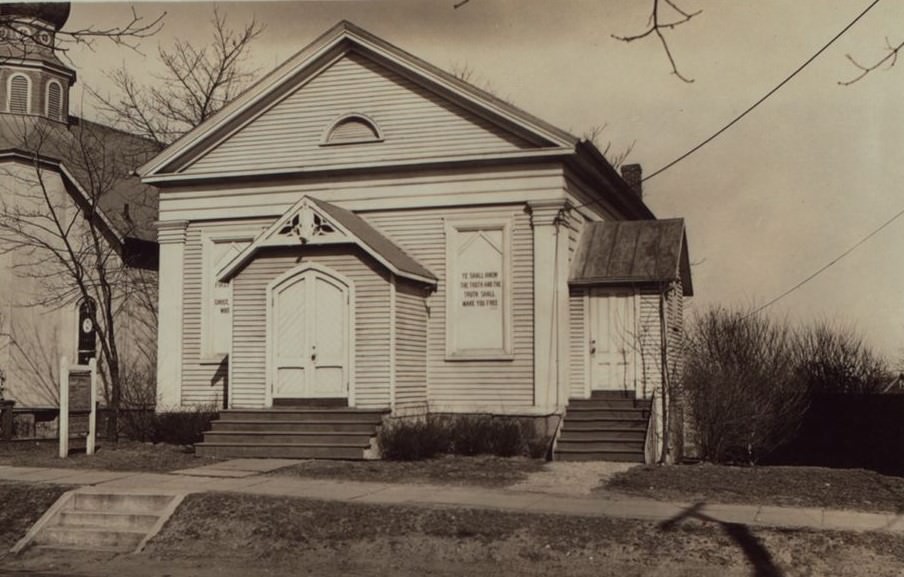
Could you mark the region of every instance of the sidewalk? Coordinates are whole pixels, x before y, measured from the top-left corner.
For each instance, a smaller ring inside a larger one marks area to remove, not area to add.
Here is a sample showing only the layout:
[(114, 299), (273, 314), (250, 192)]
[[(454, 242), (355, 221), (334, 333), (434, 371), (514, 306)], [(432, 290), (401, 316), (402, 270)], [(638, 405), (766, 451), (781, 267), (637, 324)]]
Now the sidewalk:
[(0, 481), (58, 484), (121, 492), (149, 490), (186, 493), (215, 491), (388, 505), (493, 509), (510, 512), (560, 514), (578, 516), (623, 518), (659, 522), (677, 521), (690, 518), (702, 521), (769, 527), (853, 531), (878, 531), (904, 534), (904, 517), (889, 513), (873, 513), (813, 508), (669, 502), (642, 499), (587, 496), (571, 496), (500, 489), (308, 479), (292, 477), (265, 476), (261, 474), (290, 464), (295, 461), (237, 459), (212, 465), (165, 474), (90, 470), (0, 466)]

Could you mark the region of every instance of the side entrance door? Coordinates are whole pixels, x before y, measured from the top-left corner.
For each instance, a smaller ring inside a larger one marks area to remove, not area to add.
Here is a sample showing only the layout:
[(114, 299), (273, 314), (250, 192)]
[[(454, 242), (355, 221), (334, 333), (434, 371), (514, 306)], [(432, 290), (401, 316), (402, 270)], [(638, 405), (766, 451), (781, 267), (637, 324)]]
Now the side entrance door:
[(344, 398), (348, 396), (350, 292), (345, 282), (323, 270), (313, 268), (304, 270), (280, 282), (271, 289), (269, 324), (270, 336), (270, 384), (272, 398)]
[(590, 381), (592, 390), (610, 390), (633, 391), (635, 387), (635, 357), (637, 353), (637, 342), (634, 302), (634, 295), (632, 291), (604, 289), (591, 289), (589, 302), (590, 324), (590, 341), (589, 345)]

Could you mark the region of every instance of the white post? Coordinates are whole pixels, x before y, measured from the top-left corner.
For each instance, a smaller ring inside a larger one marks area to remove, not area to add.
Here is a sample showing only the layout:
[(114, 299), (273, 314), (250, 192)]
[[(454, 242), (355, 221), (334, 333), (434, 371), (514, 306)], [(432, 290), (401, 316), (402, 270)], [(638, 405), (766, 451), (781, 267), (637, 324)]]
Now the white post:
[(91, 358), (88, 364), (90, 375), (90, 384), (91, 388), (90, 395), (90, 409), (88, 435), (86, 442), (86, 455), (93, 455), (95, 452), (96, 422), (97, 392), (97, 364), (95, 358)]
[(60, 361), (60, 369), (59, 373), (60, 383), (59, 408), (58, 428), (59, 440), (59, 457), (64, 458), (68, 457), (69, 451), (69, 365), (67, 357), (63, 356)]

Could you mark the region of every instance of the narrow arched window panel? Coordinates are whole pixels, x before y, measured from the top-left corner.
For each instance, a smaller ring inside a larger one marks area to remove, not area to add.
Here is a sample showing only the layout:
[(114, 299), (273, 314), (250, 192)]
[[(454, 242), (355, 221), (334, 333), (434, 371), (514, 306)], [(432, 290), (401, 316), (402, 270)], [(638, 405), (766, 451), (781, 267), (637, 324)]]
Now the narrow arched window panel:
[(350, 144), (357, 143), (378, 142), (383, 140), (382, 134), (374, 122), (365, 116), (357, 114), (351, 114), (343, 117), (334, 122), (328, 130), (322, 144)]
[(12, 76), (9, 82), (8, 103), (8, 111), (14, 113), (29, 113), (29, 103), (30, 81), (25, 75), (19, 74)]
[(52, 81), (48, 83), (47, 89), (46, 112), (48, 118), (55, 120), (62, 120), (62, 104), (62, 88), (59, 82)]

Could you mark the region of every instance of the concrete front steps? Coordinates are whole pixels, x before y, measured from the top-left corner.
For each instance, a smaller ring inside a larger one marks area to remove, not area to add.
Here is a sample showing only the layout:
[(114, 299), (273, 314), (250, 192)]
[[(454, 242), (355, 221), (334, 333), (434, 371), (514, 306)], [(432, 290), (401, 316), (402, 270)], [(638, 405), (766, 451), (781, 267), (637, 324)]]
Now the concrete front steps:
[(335, 459), (358, 460), (370, 457), (372, 445), (385, 412), (380, 410), (362, 410), (345, 407), (313, 407), (292, 406), (267, 409), (233, 409), (221, 411), (217, 420), (212, 421), (211, 430), (205, 433), (203, 442), (195, 445), (196, 454), (203, 456), (228, 457), (310, 459)]
[(618, 391), (594, 391), (589, 399), (570, 399), (562, 429), (556, 445), (554, 459), (561, 461), (610, 461), (643, 463), (645, 459), (644, 448), (651, 407), (649, 399), (635, 399), (634, 394)]
[(105, 492), (98, 489), (84, 489), (67, 492), (57, 501), (13, 548), (12, 552), (16, 553), (30, 546), (41, 548), (107, 551), (124, 553), (140, 551), (148, 540), (156, 534), (182, 501), (183, 494), (165, 494), (141, 492)]

